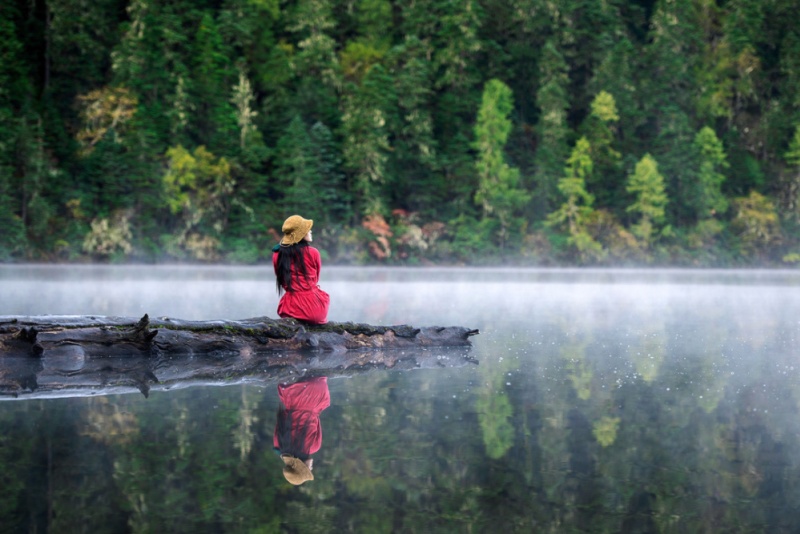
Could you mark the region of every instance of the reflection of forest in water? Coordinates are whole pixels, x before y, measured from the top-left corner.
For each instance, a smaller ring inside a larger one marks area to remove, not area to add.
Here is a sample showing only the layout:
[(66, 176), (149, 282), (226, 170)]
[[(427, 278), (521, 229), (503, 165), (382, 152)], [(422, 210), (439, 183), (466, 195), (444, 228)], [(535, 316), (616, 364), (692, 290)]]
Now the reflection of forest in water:
[(795, 532), (800, 530), (800, 413), (798, 300), (794, 286), (652, 288), (647, 293), (601, 285), (576, 287), (539, 286), (506, 294), (502, 309), (493, 290), (482, 293), (483, 307), (463, 295), (453, 296), (468, 325), (482, 328), (472, 352), (481, 365), (437, 370), (382, 372), (329, 380), (331, 407), (322, 414), (323, 443), (314, 463), (315, 480), (295, 488), (285, 481), (272, 442), (278, 400), (274, 385), (196, 388), (142, 395), (0, 402), (0, 532), (34, 531), (69, 532), (332, 532), (482, 532), (486, 531), (605, 532)]

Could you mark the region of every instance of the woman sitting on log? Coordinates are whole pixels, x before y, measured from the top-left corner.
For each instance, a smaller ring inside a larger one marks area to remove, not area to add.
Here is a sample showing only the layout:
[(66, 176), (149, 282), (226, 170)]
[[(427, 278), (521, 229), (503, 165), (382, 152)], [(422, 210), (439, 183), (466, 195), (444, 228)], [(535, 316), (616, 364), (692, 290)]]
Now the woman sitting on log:
[(314, 221), (305, 219), (298, 215), (293, 215), (284, 222), (282, 229), (284, 235), (279, 244), (273, 248), (273, 263), (278, 293), (285, 292), (280, 300), (277, 312), (280, 317), (293, 318), (313, 324), (326, 324), (330, 298), (326, 292), (320, 289), (318, 285), (321, 268), (321, 258), (318, 250), (309, 245), (313, 239), (311, 229)]

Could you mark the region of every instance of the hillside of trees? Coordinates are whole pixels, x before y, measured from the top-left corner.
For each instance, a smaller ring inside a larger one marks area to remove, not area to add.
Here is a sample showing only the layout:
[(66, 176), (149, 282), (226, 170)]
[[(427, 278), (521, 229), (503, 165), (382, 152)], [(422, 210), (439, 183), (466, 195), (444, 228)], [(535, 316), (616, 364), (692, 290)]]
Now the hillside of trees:
[(266, 262), (285, 218), (295, 212), (315, 220), (315, 243), (330, 263), (587, 265), (788, 266), (800, 262), (800, 8), (797, 0), (11, 0), (0, 3), (0, 261), (226, 262)]

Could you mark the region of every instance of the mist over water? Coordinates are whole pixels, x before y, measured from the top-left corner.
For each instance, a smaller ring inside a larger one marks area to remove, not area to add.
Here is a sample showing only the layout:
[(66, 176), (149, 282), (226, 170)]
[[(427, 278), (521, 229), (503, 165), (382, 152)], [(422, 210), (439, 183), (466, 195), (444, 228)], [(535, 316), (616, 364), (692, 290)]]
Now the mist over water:
[[(685, 532), (730, 530), (792, 532), (800, 527), (800, 271), (708, 271), (324, 268), (320, 286), (331, 294), (330, 320), (378, 324), (457, 325), (480, 329), (470, 353), (480, 364), (411, 371), (375, 371), (330, 382), (331, 406), (322, 416), (323, 446), (315, 458), (315, 481), (293, 489), (281, 478), (279, 461), (271, 451), (277, 397), (272, 383), (156, 392), (147, 400), (137, 393), (120, 396), (0, 402), (0, 430), (16, 439), (0, 441), (0, 469), (28, 482), (16, 486), (0, 509), (0, 524), (13, 524), (17, 530), (70, 528), (70, 521), (87, 521), (99, 530), (162, 531), (244, 531), (268, 524), (293, 533), (353, 528), (357, 531), (514, 531)], [(238, 319), (275, 314), (278, 300), (270, 267), (195, 267), (1, 266), (0, 271), (0, 315), (82, 314), (210, 319)], [(27, 504), (42, 499), (47, 483), (56, 488), (48, 505), (60, 515), (48, 516), (46, 507)], [(96, 493), (76, 493), (72, 487), (90, 477)]]

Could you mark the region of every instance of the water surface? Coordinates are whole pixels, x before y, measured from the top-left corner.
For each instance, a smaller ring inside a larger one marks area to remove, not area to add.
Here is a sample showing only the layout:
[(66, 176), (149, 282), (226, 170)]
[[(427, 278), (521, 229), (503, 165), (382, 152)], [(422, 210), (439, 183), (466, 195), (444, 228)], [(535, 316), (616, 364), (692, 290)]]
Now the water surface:
[[(331, 319), (387, 324), (460, 325), (481, 329), (470, 353), (480, 364), (406, 371), (377, 371), (329, 380), (332, 406), (322, 414), (323, 444), (314, 461), (315, 480), (297, 488), (285, 482), (272, 441), (277, 405), (276, 384), (266, 382), (152, 392), (56, 399), (17, 399), (0, 403), (0, 532), (332, 532), (800, 532), (800, 360), (800, 273), (793, 271), (689, 271), (325, 268), (321, 284), (332, 296)], [(273, 315), (278, 301), (271, 272), (265, 268), (4, 266), (0, 268), (0, 314), (84, 314), (219, 319)]]

